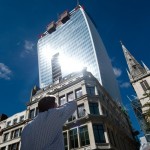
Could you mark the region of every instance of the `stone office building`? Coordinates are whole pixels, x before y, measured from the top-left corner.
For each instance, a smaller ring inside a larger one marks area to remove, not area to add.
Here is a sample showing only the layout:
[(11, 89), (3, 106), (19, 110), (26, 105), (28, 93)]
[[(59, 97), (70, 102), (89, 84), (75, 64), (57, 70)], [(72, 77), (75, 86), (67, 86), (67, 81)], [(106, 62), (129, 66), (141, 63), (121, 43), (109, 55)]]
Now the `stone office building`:
[(1, 129), (0, 133), (1, 131), (0, 138), (0, 150), (16, 150), (20, 149), (20, 138), (21, 132), (25, 124), (25, 121), (23, 121), (27, 119), (25, 118), (26, 114), (26, 111), (24, 111), (19, 113), (18, 113), (6, 119), (1, 121), (0, 124)]
[(70, 117), (63, 127), (63, 131), (65, 147), (65, 150), (77, 149), (78, 150), (96, 150), (100, 149), (107, 150), (105, 149), (120, 150), (137, 150), (137, 143), (133, 134), (132, 127), (131, 127), (127, 113), (123, 111), (122, 107), (113, 100), (105, 90), (99, 83), (97, 79), (89, 72), (84, 70), (77, 73), (73, 73), (63, 78), (59, 83), (53, 84), (48, 86), (43, 89), (39, 89), (36, 87), (32, 90), (32, 94), (29, 102), (27, 106), (27, 110), (17, 114), (7, 119), (0, 122), (1, 129), (0, 144), (0, 150), (16, 150), (20, 149), (20, 135), (23, 127), (30, 121), (38, 114), (38, 102), (41, 97), (46, 94), (52, 94), (56, 96), (58, 105), (62, 105), (69, 101), (76, 100), (78, 105), (77, 109), (74, 114)]

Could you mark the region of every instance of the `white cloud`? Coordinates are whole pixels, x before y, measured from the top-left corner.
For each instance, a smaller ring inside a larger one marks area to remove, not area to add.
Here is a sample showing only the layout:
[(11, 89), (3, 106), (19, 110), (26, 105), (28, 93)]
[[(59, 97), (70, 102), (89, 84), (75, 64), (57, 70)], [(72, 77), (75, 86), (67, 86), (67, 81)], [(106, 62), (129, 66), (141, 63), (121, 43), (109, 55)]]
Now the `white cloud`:
[(22, 51), (20, 56), (23, 57), (24, 57), (28, 54), (34, 54), (34, 48), (35, 44), (31, 41), (25, 40), (24, 43), (24, 50)]
[(35, 44), (32, 42), (27, 40), (26, 39), (24, 43), (24, 47), (27, 53), (28, 52), (29, 52), (33, 50)]
[(116, 77), (120, 77), (122, 73), (122, 70), (118, 68), (114, 67), (113, 66), (113, 70)]
[(120, 84), (120, 87), (123, 88), (127, 88), (131, 86), (129, 82), (124, 82)]
[(6, 80), (10, 80), (10, 76), (12, 73), (12, 72), (9, 68), (9, 67), (2, 63), (0, 63), (0, 78), (2, 78)]

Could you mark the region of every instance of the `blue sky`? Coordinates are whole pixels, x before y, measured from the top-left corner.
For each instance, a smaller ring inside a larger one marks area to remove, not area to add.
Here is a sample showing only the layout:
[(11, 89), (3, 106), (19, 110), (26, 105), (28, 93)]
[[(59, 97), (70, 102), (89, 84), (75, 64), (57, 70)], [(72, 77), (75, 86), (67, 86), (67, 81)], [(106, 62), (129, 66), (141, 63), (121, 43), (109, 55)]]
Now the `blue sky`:
[[(16, 0), (1, 0), (0, 3), (0, 70), (0, 113), (4, 113), (10, 116), (25, 109), (30, 97), (31, 89), (34, 85), (38, 85), (38, 72), (37, 49), (37, 42), (40, 34), (45, 31), (47, 25), (53, 20), (57, 20), (59, 14), (66, 10), (71, 10), (75, 7), (77, 2), (74, 0), (28, 0), (24, 1)], [(128, 77), (126, 71), (127, 66), (119, 41), (121, 40), (127, 48), (134, 56), (139, 61), (143, 60), (146, 65), (150, 67), (149, 57), (150, 39), (149, 41), (150, 29), (150, 1), (148, 0), (80, 0), (80, 3), (93, 19), (96, 25), (98, 31), (104, 43), (113, 65), (120, 88), (123, 102), (129, 112), (134, 128), (139, 130), (139, 127), (135, 118), (128, 99), (127, 100), (127, 95), (133, 98), (131, 95), (135, 95), (132, 87), (130, 86)]]

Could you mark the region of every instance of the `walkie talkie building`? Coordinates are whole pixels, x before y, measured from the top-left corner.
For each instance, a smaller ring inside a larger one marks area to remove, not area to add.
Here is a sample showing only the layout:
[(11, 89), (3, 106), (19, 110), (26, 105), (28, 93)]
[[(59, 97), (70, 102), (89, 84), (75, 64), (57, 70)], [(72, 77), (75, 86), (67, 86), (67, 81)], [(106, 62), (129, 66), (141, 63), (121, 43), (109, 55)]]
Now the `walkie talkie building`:
[(40, 87), (43, 88), (67, 75), (68, 74), (80, 70), (85, 67), (98, 79), (101, 84), (108, 92), (112, 96), (114, 100), (120, 100), (119, 88), (115, 77), (111, 63), (103, 43), (94, 25), (89, 17), (86, 13), (81, 6), (78, 6), (70, 12), (66, 11), (62, 14), (57, 22), (51, 22), (47, 27), (47, 31), (42, 34), (38, 42), (38, 51), (39, 73), (39, 77)]

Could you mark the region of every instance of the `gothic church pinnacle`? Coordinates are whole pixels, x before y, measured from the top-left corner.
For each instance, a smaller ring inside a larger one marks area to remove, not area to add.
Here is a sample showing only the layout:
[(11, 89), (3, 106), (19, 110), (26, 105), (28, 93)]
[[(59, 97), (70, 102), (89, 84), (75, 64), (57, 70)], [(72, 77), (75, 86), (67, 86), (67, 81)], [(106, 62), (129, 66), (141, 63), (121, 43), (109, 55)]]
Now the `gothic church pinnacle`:
[(123, 51), (125, 57), (129, 70), (128, 75), (130, 75), (130, 80), (133, 80), (139, 78), (141, 76), (145, 75), (147, 72), (148, 71), (144, 68), (146, 67), (141, 66), (140, 62), (139, 64), (138, 62), (131, 54), (126, 48), (121, 41), (120, 41)]

